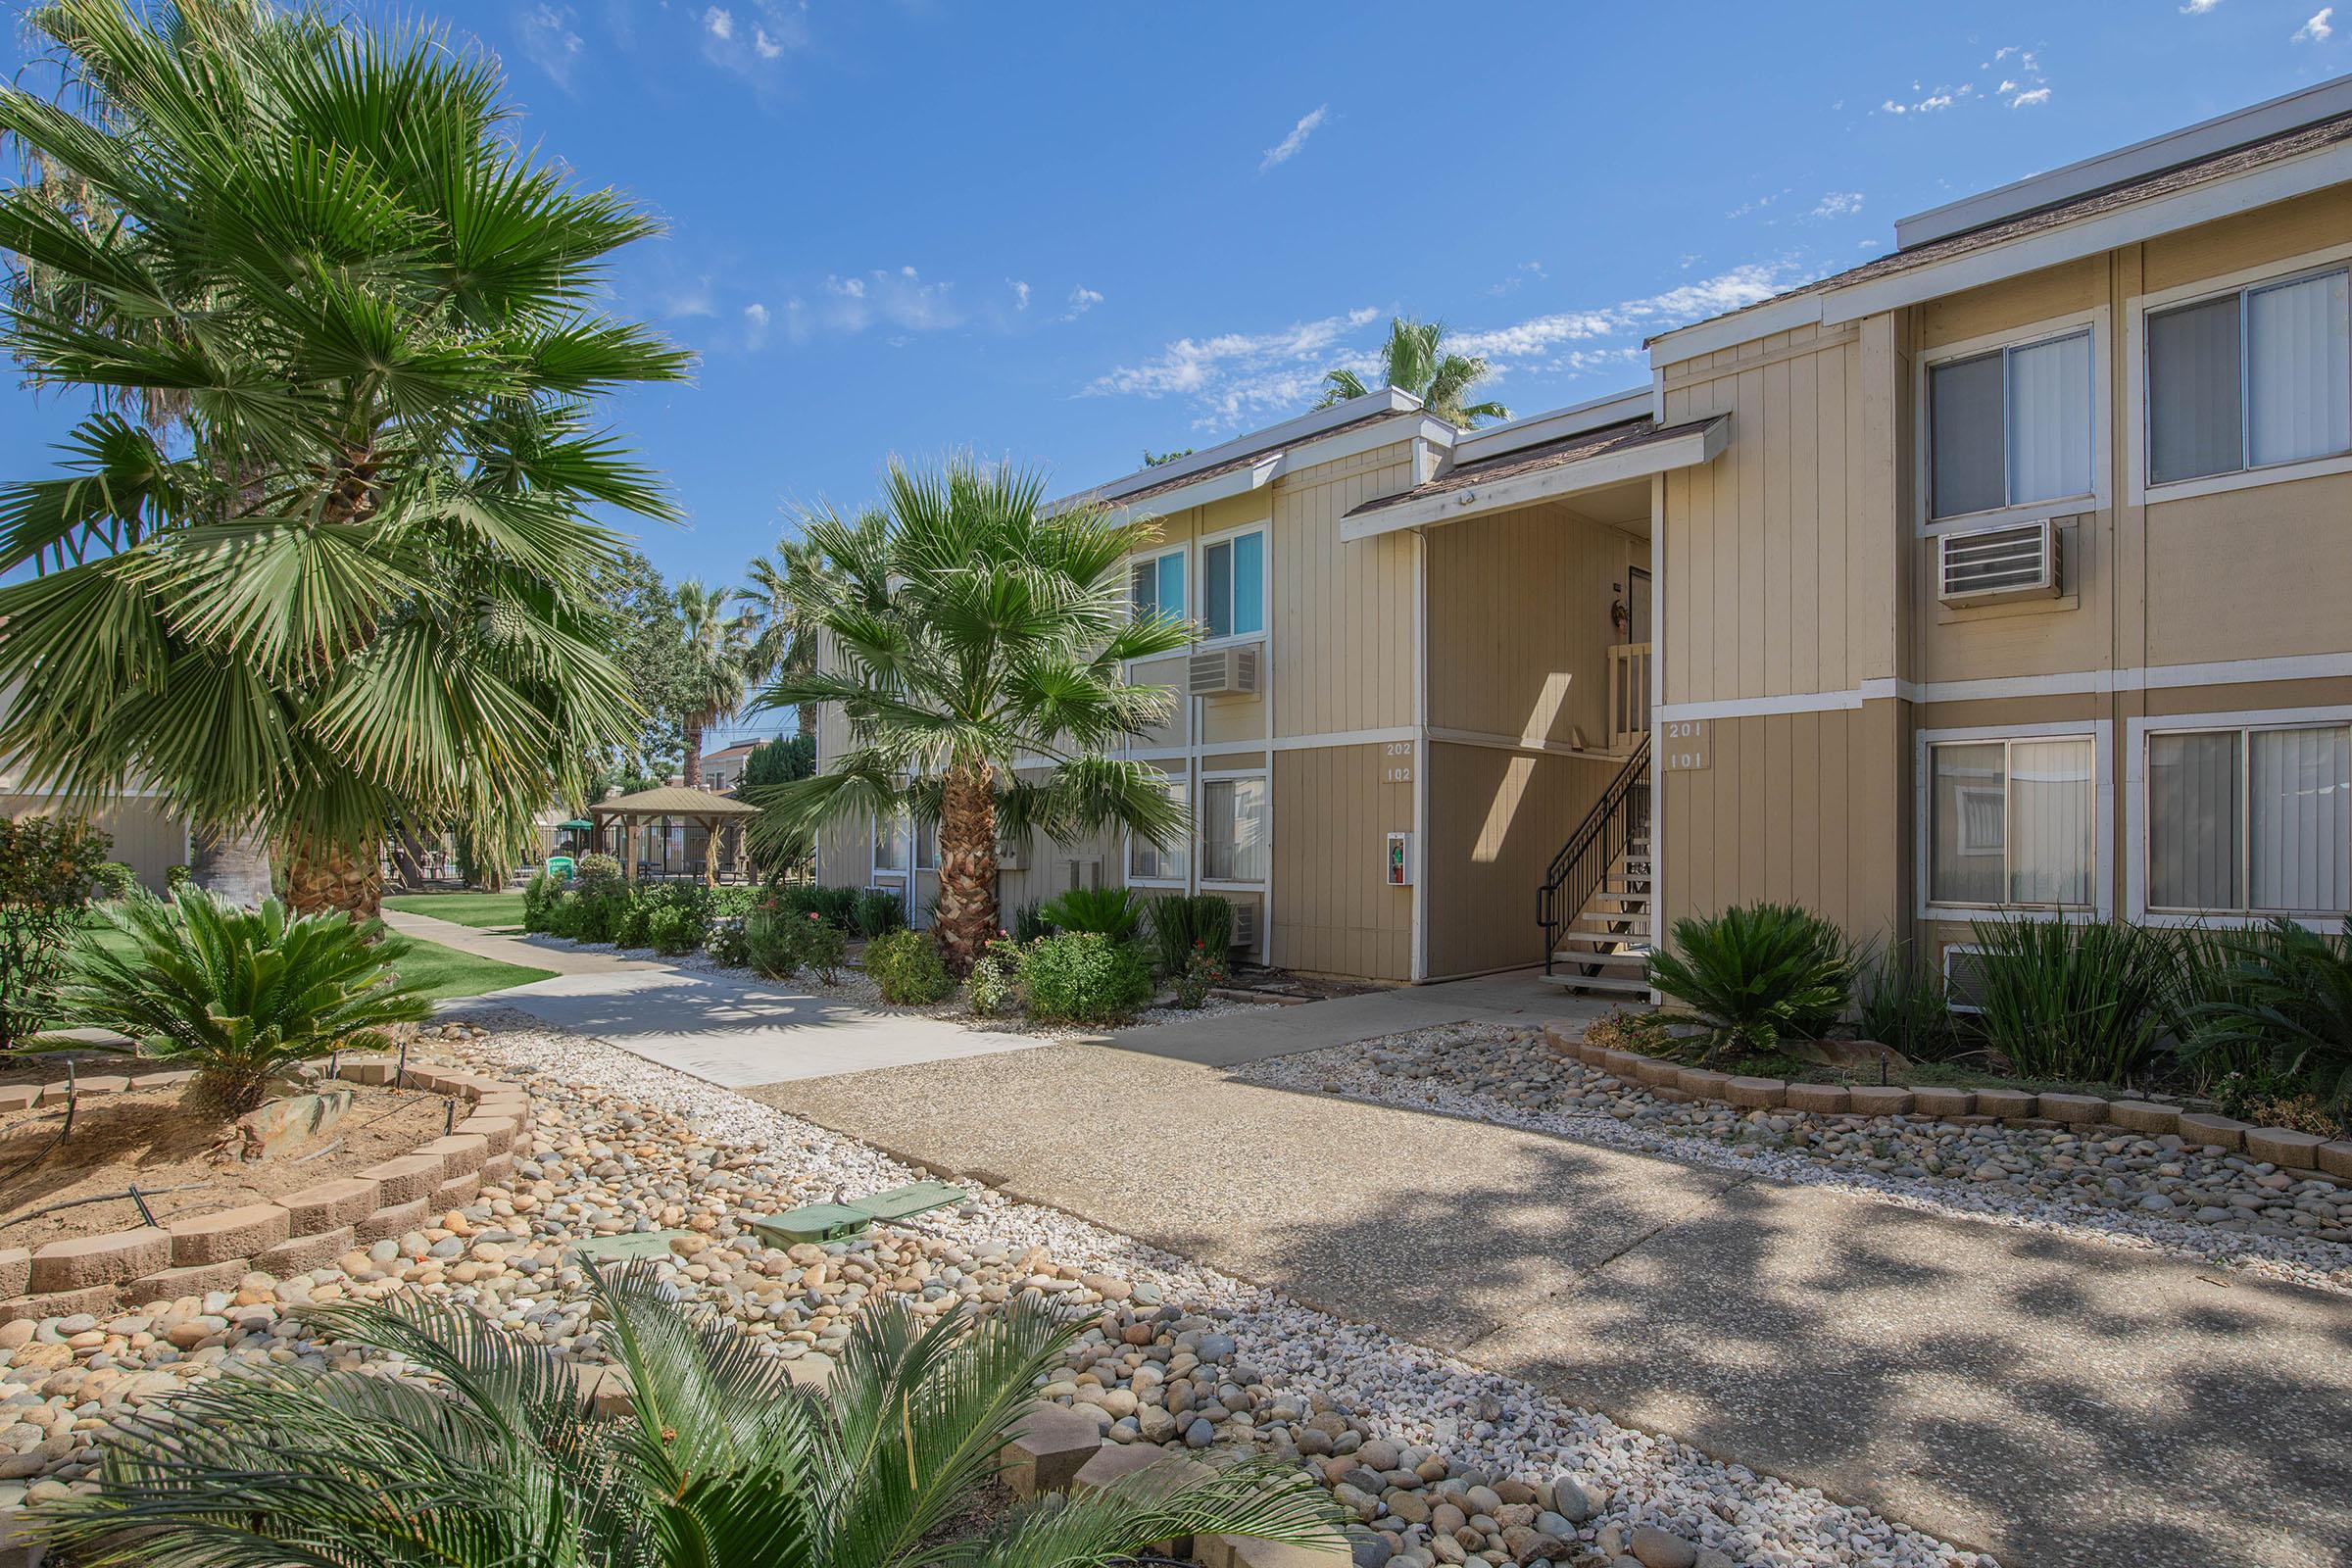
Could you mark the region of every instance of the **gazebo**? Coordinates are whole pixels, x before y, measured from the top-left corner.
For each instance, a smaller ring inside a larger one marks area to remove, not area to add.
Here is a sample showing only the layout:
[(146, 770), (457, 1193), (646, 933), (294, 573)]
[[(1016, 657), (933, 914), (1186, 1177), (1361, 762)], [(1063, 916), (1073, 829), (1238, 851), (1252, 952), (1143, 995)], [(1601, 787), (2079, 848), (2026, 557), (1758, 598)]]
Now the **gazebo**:
[(706, 832), (705, 881), (714, 885), (717, 879), (717, 861), (721, 831), (728, 820), (758, 816), (759, 808), (707, 791), (680, 787), (660, 787), (607, 800), (590, 807), (590, 815), (600, 827), (616, 819), (623, 827), (629, 853), (623, 856), (624, 876), (631, 881), (638, 879), (638, 862), (633, 830), (645, 822), (658, 819), (677, 818), (701, 824)]

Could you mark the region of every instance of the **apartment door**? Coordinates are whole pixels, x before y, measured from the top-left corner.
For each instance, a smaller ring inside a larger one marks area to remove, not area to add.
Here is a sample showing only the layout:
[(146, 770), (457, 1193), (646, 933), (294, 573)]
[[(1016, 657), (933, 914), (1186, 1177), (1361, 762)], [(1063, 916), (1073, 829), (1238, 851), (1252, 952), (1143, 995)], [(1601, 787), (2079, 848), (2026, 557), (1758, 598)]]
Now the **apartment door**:
[(1650, 570), (1644, 568), (1629, 568), (1627, 585), (1628, 628), (1625, 640), (1630, 644), (1646, 644), (1650, 642), (1652, 582)]

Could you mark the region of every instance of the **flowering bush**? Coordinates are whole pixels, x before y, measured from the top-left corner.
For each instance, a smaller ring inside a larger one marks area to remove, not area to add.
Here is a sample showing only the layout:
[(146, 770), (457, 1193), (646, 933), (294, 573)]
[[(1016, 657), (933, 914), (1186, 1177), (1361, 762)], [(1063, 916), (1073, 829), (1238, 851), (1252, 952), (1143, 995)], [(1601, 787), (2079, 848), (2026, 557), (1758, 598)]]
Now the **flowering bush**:
[(1183, 965), (1172, 977), (1176, 1005), (1189, 1010), (1202, 1006), (1211, 990), (1225, 983), (1228, 971), (1221, 954), (1212, 954), (1200, 941), (1196, 941)]
[(1019, 973), (1022, 955), (1019, 946), (1005, 939), (1005, 932), (1000, 931), (998, 941), (993, 942), (974, 965), (967, 979), (967, 992), (974, 1012), (989, 1016), (1003, 1016), (1018, 1010), (1020, 1005)]

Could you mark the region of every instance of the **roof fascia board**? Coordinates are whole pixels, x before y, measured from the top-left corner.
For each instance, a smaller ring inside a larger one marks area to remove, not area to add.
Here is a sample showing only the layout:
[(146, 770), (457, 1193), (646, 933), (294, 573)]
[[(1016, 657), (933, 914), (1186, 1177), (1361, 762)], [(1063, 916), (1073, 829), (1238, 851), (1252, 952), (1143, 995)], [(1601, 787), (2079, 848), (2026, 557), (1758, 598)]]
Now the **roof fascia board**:
[(1122, 521), (1164, 515), (1263, 488), (1281, 475), (1362, 453), (1418, 440), (1442, 447), (1450, 446), (1457, 432), (1447, 421), (1425, 415), (1414, 420), (1399, 419), (1354, 429), (1266, 455), (1247, 469), (1238, 469), (1124, 507), (1111, 500), (1113, 520)]
[(1422, 407), (1418, 398), (1400, 388), (1382, 387), (1360, 398), (1315, 410), (1262, 429), (1250, 432), (1156, 467), (1144, 468), (1071, 496), (1056, 505), (1062, 507), (1088, 502), (1114, 503), (1119, 495), (1225, 463), (1258, 448), (1277, 447), (1332, 427), (1377, 414), (1414, 411)]
[(1620, 392), (1464, 434), (1454, 445), (1454, 460), (1457, 465), (1476, 462), (1505, 452), (1536, 445), (1642, 416), (1650, 412), (1651, 388), (1646, 386)]
[(1269, 453), (1250, 466), (1207, 477), (1196, 483), (1127, 505), (1109, 502), (1111, 521), (1118, 523), (1164, 515), (1250, 492), (1268, 485), (1280, 468), (1284, 453)]
[(1633, 448), (1388, 508), (1367, 517), (1341, 520), (1341, 540), (1352, 541), (1412, 528), (1434, 526), (1544, 501), (1559, 499), (1616, 483), (1711, 462), (1728, 446), (1730, 415), (1717, 416), (1699, 429)]

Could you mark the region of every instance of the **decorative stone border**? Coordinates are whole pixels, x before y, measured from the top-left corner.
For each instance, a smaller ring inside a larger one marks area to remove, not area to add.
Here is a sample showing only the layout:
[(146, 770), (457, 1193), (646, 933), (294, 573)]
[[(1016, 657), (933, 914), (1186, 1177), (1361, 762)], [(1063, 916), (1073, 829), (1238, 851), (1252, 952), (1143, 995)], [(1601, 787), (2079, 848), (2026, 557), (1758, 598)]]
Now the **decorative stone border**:
[[(37, 1250), (0, 1249), (0, 1323), (113, 1311), (122, 1306), (234, 1288), (249, 1271), (283, 1276), (320, 1267), (351, 1250), (420, 1228), (432, 1214), (469, 1203), (486, 1184), (501, 1184), (512, 1175), (515, 1140), (532, 1126), (527, 1097), (519, 1086), (474, 1073), (412, 1064), (406, 1082), (423, 1092), (466, 1097), (472, 1104), (449, 1135), (434, 1139), (412, 1152), (275, 1200), (179, 1218), (172, 1222), (52, 1242)], [(82, 1096), (172, 1087), (194, 1078), (192, 1070), (124, 1077), (81, 1077), (74, 1088)], [(390, 1084), (399, 1066), (391, 1055), (355, 1055), (342, 1058), (335, 1076), (357, 1084)], [(65, 1101), (64, 1084), (14, 1086), (0, 1092), (0, 1110)]]
[(2316, 1135), (2266, 1127), (2139, 1099), (1913, 1086), (1839, 1086), (1735, 1075), (1591, 1044), (1581, 1038), (1580, 1025), (1556, 1020), (1544, 1026), (1545, 1039), (1555, 1052), (1600, 1068), (1625, 1082), (1642, 1084), (1664, 1100), (1709, 1100), (1739, 1108), (1781, 1108), (1827, 1116), (1919, 1115), (1963, 1125), (2002, 1124), (2027, 1127), (2111, 1127), (2152, 1138), (2174, 1133), (2188, 1142), (2234, 1152), (2277, 1165), (2295, 1178), (2352, 1186), (2352, 1140), (2330, 1141)]

